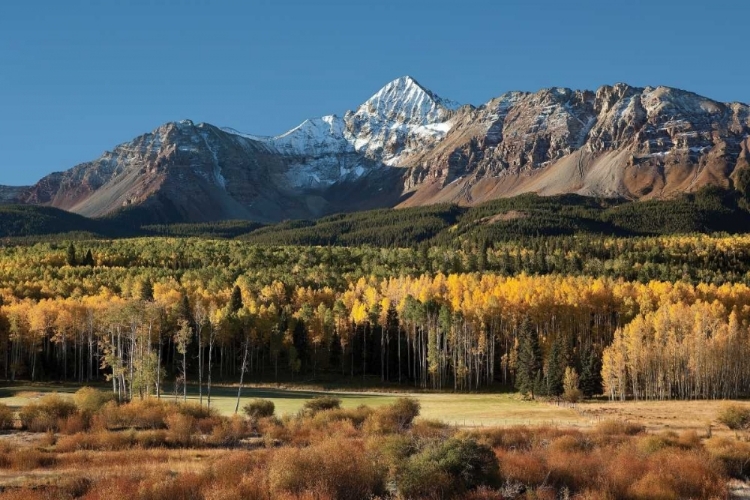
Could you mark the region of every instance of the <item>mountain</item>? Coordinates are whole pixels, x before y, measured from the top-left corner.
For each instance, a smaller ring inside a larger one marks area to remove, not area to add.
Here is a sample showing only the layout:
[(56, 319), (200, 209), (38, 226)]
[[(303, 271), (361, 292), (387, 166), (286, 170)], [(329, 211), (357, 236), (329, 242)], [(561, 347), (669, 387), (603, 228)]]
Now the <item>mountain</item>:
[(637, 88), (622, 84), (601, 87), (596, 92), (554, 88), (532, 93), (511, 91), (480, 106), (461, 105), (440, 97), (407, 75), (389, 83), (352, 112), (307, 120), (287, 133), (274, 137), (261, 137), (187, 120), (166, 124), (70, 170), (49, 175), (32, 187), (0, 189), (0, 201), (57, 207), (90, 217), (123, 216), (144, 222), (204, 221), (238, 219), (272, 222), (285, 219), (316, 218), (332, 213), (383, 207), (418, 206), (445, 202), (467, 205), (532, 191), (544, 195), (574, 193), (589, 196), (635, 199), (668, 198), (709, 185), (731, 187), (734, 173), (750, 167), (750, 111), (747, 105), (721, 103), (685, 91), (664, 87)]

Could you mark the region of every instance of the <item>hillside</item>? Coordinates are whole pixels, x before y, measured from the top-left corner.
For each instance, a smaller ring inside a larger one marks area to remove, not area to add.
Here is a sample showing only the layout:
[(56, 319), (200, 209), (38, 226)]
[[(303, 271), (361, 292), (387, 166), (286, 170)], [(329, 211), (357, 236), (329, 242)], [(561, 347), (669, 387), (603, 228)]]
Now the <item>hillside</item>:
[(628, 236), (726, 232), (739, 233), (750, 231), (750, 216), (739, 193), (716, 188), (707, 188), (695, 193), (682, 195), (672, 199), (635, 202), (619, 199), (595, 198), (571, 194), (545, 197), (533, 194), (528, 194), (491, 201), (472, 207), (445, 204), (399, 209), (383, 209), (333, 215), (313, 220), (298, 219), (267, 225), (241, 220), (194, 223), (141, 225), (138, 211), (126, 210), (103, 219), (91, 219), (53, 208), (15, 205), (0, 207), (0, 237), (39, 237), (43, 235), (60, 235), (68, 239), (71, 233), (80, 233), (84, 236), (113, 238), (135, 236), (197, 237), (211, 239), (240, 239), (254, 244), (277, 245), (353, 246), (408, 247), (426, 243), (444, 246), (459, 246), (464, 242), (503, 241), (540, 236), (587, 234)]

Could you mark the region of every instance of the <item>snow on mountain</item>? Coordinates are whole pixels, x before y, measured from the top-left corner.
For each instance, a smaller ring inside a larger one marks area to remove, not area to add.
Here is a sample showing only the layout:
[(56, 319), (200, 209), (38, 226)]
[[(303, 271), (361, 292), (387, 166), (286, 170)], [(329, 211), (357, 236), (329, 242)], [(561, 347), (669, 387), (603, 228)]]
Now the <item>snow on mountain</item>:
[[(402, 155), (438, 142), (447, 134), (451, 127), (449, 119), (460, 104), (440, 97), (423, 87), (411, 77), (405, 76), (392, 81), (386, 85), (354, 111), (348, 111), (343, 118), (333, 115), (310, 119), (284, 134), (273, 137), (264, 137), (244, 134), (228, 128), (221, 129), (227, 132), (264, 143), (280, 154), (289, 158), (290, 166), (286, 177), (293, 187), (323, 187), (362, 176), (376, 164), (398, 166)], [(362, 154), (370, 161), (362, 162)]]
[(413, 125), (427, 125), (445, 121), (449, 116), (451, 111), (458, 109), (460, 105), (450, 100), (442, 99), (435, 94), (423, 87), (416, 80), (406, 75), (387, 84), (379, 91), (358, 108), (356, 115), (369, 116), (380, 121), (396, 122)]
[(103, 216), (128, 207), (145, 209), (157, 221), (202, 221), (241, 218), (264, 221), (316, 217), (329, 213), (379, 207), (444, 203), (476, 204), (486, 200), (528, 192), (546, 194), (571, 193), (639, 199), (671, 196), (710, 185), (730, 186), (735, 172), (750, 168), (750, 107), (739, 103), (721, 103), (682, 90), (664, 87), (603, 86), (595, 91), (552, 88), (532, 92), (509, 92), (478, 107), (461, 106), (434, 94), (409, 76), (390, 82), (354, 110), (342, 116), (331, 115), (307, 120), (280, 136), (262, 137), (184, 120), (168, 123), (104, 153), (100, 158), (42, 178), (36, 185), (21, 189), (0, 188), (0, 201), (54, 206), (89, 216)]

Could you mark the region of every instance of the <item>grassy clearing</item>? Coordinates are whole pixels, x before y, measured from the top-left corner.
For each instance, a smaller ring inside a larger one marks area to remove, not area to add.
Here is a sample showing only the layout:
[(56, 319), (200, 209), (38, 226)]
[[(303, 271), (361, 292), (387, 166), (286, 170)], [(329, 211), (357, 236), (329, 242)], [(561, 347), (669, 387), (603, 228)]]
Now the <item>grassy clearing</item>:
[[(242, 392), (240, 408), (251, 399), (260, 398), (273, 401), (278, 415), (292, 415), (297, 413), (307, 401), (317, 396), (331, 394), (341, 398), (343, 408), (354, 408), (364, 405), (376, 408), (390, 404), (400, 397), (409, 396), (418, 399), (422, 406), (422, 418), (440, 420), (452, 425), (466, 426), (554, 425), (584, 427), (589, 424), (588, 419), (569, 408), (541, 402), (525, 401), (515, 394), (479, 394), (350, 392), (306, 390), (260, 387), (245, 387)], [(51, 392), (58, 392), (62, 395), (71, 395), (81, 386), (69, 385), (25, 385), (0, 389), (0, 402), (17, 409)], [(233, 415), (236, 405), (237, 387), (213, 387), (211, 405), (225, 415)], [(191, 387), (188, 394), (188, 401), (198, 402), (197, 387)], [(174, 399), (174, 394), (168, 394), (163, 397), (168, 400)], [(181, 394), (176, 398), (181, 401)]]
[[(301, 409), (305, 402), (317, 396), (331, 394), (341, 398), (343, 408), (355, 408), (363, 404), (375, 408), (393, 403), (398, 397), (409, 396), (418, 399), (422, 406), (422, 418), (442, 421), (452, 425), (472, 427), (531, 425), (549, 425), (566, 427), (589, 428), (603, 420), (614, 419), (634, 422), (644, 425), (649, 432), (669, 430), (681, 431), (692, 430), (704, 435), (711, 424), (713, 433), (734, 435), (715, 419), (724, 401), (629, 401), (625, 402), (589, 401), (572, 407), (544, 402), (527, 401), (512, 393), (488, 394), (361, 392), (252, 386), (243, 388), (240, 408), (251, 399), (260, 398), (274, 401), (277, 415), (294, 415)], [(27, 384), (0, 387), (0, 402), (17, 409), (51, 392), (57, 392), (64, 396), (73, 394), (81, 386), (70, 384)], [(212, 406), (225, 415), (234, 414), (238, 387), (220, 386), (213, 389)], [(188, 393), (188, 401), (198, 402), (197, 387), (191, 386)], [(175, 399), (173, 394), (165, 394), (167, 400)], [(750, 406), (750, 402), (741, 402), (737, 404)]]

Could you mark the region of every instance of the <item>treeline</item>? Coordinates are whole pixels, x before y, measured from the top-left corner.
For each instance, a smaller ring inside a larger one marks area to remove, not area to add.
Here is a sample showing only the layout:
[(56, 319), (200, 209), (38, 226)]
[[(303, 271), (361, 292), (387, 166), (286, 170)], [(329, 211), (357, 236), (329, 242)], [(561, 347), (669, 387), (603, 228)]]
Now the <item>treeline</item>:
[(198, 283), (213, 291), (231, 288), (242, 275), (259, 288), (280, 280), (287, 288), (328, 286), (340, 290), (362, 277), (384, 278), (438, 273), (451, 274), (478, 272), (509, 276), (520, 274), (537, 275), (601, 276), (645, 283), (651, 280), (717, 284), (734, 283), (750, 284), (750, 236), (685, 236), (622, 238), (578, 236), (535, 238), (491, 244), (468, 241), (459, 249), (420, 247), (413, 249), (386, 249), (366, 247), (290, 247), (258, 246), (236, 241), (165, 238), (149, 238), (107, 241), (88, 240), (74, 242), (77, 264), (81, 263), (91, 250), (92, 266), (68, 266), (70, 242), (0, 247), (0, 291), (9, 297), (37, 299), (97, 294), (104, 289), (127, 297), (136, 282), (146, 279), (156, 282)]
[(323, 374), (434, 389), (475, 390), (498, 384), (516, 387), (531, 394), (562, 395), (567, 374), (575, 373), (576, 386), (588, 396), (602, 392), (602, 382), (611, 397), (666, 398), (721, 398), (745, 396), (750, 368), (744, 361), (750, 317), (750, 289), (745, 285), (710, 285), (653, 281), (645, 284), (617, 279), (553, 275), (505, 277), (491, 274), (440, 274), (357, 279), (340, 286), (291, 286), (278, 280), (263, 286), (243, 274), (229, 288), (215, 288), (213, 283), (190, 279), (153, 281), (146, 275), (138, 276), (118, 292), (103, 287), (95, 294), (86, 293), (72, 281), (70, 294), (46, 299), (19, 299), (4, 291), (0, 319), (0, 347), (4, 353), (0, 369), (7, 379), (99, 380), (106, 377), (122, 399), (169, 390), (182, 391), (189, 382), (210, 386), (212, 380), (315, 380)]
[(746, 394), (750, 381), (750, 372), (746, 361), (750, 352), (750, 339), (743, 315), (736, 310), (747, 307), (738, 303), (727, 317), (727, 309), (719, 302), (705, 302), (700, 300), (692, 303), (677, 302), (663, 305), (656, 310), (639, 315), (631, 322), (616, 331), (612, 344), (605, 349), (603, 357), (603, 376), (607, 394), (613, 399), (624, 399), (631, 396), (636, 399), (699, 399), (704, 398), (727, 399)]

